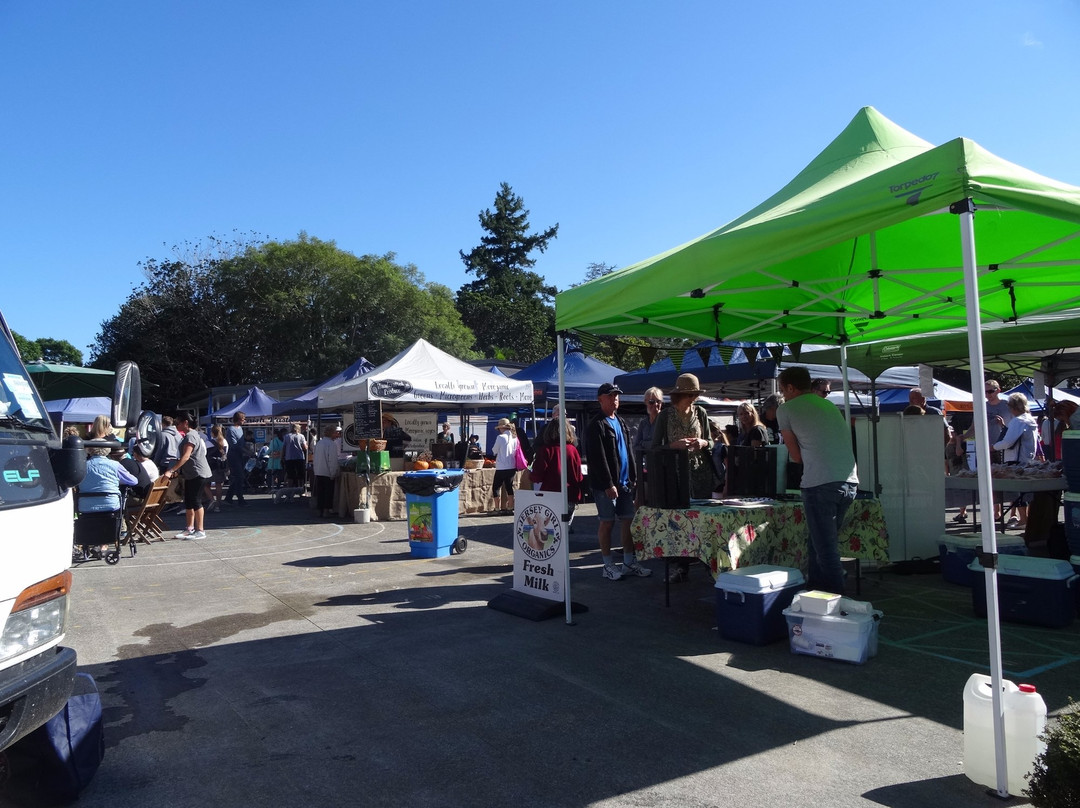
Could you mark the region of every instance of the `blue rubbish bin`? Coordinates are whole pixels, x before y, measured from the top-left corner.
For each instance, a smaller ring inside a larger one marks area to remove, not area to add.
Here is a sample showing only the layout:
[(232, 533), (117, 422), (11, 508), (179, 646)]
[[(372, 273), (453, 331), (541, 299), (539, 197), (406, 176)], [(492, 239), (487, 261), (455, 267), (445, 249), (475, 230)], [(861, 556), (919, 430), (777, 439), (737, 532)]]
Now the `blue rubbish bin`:
[(453, 550), (464, 553), (466, 541), (458, 537), (459, 487), (465, 473), (460, 470), (423, 470), (403, 473), (396, 482), (405, 491), (410, 550), (412, 557), (429, 558), (449, 556)]

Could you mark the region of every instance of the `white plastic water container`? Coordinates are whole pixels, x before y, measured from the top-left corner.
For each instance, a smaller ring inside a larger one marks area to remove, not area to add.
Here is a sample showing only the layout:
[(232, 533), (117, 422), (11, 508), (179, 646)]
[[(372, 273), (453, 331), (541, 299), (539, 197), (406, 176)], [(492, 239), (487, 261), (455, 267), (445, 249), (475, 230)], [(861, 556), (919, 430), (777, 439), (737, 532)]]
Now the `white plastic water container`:
[[(1032, 771), (1036, 759), (1045, 749), (1045, 745), (1039, 738), (1045, 728), (1047, 709), (1045, 703), (1033, 685), (1023, 684), (1018, 686), (1007, 680), (1002, 680), (1002, 701), (1003, 705), (1007, 774), (1007, 789), (1012, 796), (1020, 796), (1027, 785), (1027, 775)], [(971, 781), (993, 789), (997, 788), (991, 676), (973, 673), (965, 685), (964, 696), (964, 773)]]

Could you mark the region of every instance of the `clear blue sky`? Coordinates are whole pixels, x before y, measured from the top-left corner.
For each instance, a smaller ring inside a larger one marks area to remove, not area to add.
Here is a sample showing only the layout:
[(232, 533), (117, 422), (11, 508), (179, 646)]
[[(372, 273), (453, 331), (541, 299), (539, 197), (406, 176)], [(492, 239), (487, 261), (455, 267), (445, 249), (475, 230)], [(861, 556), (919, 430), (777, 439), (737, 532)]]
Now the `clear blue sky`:
[(347, 2), (343, 0), (186, 0), (170, 3), (7, 0), (0, 5), (0, 279), (0, 303), (12, 328), (27, 337), (66, 339), (88, 354), (99, 328), (141, 280), (140, 260), (173, 257), (172, 246), (240, 232), (290, 240), (302, 231), (356, 254), (389, 252), (455, 291), (467, 279), (457, 251), (474, 247), (482, 235), (477, 219), (504, 180), (523, 198), (535, 231), (559, 223), (559, 236), (535, 268), (560, 289), (579, 281), (593, 261), (624, 267), (714, 229), (770, 196), (827, 144), (867, 104), (933, 144), (964, 135), (1003, 158), (1080, 186), (1080, 5), (1074, 0), (975, 3), (737, 2)]

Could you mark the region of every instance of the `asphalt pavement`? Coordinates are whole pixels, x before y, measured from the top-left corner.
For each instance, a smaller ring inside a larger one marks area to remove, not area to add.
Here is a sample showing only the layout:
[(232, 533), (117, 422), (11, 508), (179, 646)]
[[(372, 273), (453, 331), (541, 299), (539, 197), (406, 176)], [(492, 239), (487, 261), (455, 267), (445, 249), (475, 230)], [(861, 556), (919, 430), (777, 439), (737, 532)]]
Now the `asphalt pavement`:
[[(462, 518), (459, 533), (469, 540), (467, 552), (440, 559), (411, 558), (404, 522), (354, 524), (315, 519), (306, 502), (253, 497), (248, 506), (208, 515), (206, 540), (154, 543), (111, 567), (94, 561), (75, 568), (69, 643), (103, 692), (107, 750), (102, 766), (78, 803), (81, 808), (249, 806), (770, 806), (983, 806), (1000, 804), (962, 774), (963, 687), (971, 672), (987, 673), (987, 624), (973, 615), (970, 591), (930, 574), (865, 573), (862, 596), (883, 612), (878, 655), (863, 666), (791, 654), (785, 642), (756, 647), (722, 639), (715, 629), (713, 581), (704, 566), (693, 565), (689, 582), (671, 586), (671, 607), (664, 607), (663, 562), (648, 562), (655, 575), (613, 582), (601, 578), (594, 508), (581, 507), (571, 539), (572, 599), (588, 608), (569, 625), (562, 616), (537, 623), (488, 608), (488, 600), (509, 589), (512, 576), (511, 517)], [(1064, 630), (1004, 624), (1003, 652), (1007, 678), (1035, 683), (1053, 713), (1079, 694), (1080, 634), (1076, 623)], [(0, 800), (15, 806), (45, 805), (25, 776)]]

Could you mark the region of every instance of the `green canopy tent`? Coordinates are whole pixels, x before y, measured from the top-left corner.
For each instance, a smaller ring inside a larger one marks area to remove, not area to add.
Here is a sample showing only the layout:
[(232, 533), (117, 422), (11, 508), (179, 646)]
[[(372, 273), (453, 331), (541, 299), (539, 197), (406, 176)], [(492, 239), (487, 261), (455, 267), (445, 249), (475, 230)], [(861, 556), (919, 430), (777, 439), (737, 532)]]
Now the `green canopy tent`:
[(86, 367), (37, 361), (27, 363), (26, 368), (39, 393), (44, 400), (101, 396), (112, 397), (115, 383), (115, 372)]
[[(863, 108), (837, 138), (782, 190), (743, 216), (706, 235), (640, 263), (557, 295), (556, 330), (598, 334), (752, 340), (802, 346), (803, 342), (844, 346), (966, 327), (973, 385), (983, 383), (982, 321), (1010, 322), (1080, 307), (1080, 189), (1036, 174), (999, 158), (963, 137), (934, 148), (871, 109)], [(986, 573), (998, 793), (1007, 796), (996, 568), (991, 563)], [(980, 497), (992, 502), (985, 409), (975, 408)], [(983, 550), (996, 555), (997, 542), (992, 521), (983, 520)]]

